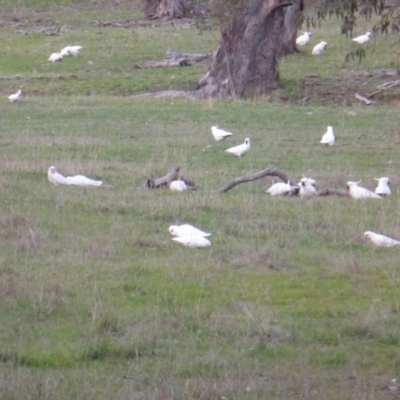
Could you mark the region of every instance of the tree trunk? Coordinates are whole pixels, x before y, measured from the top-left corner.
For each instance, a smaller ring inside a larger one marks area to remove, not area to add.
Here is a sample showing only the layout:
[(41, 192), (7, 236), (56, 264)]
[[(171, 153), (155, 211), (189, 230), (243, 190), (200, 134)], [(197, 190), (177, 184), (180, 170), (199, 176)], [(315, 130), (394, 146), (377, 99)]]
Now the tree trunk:
[(282, 43), (282, 33), (285, 29), (285, 8), (293, 4), (298, 5), (301, 0), (284, 1), (280, 0), (249, 0), (244, 12), (236, 18), (228, 29), (223, 30), (220, 45), (215, 54), (210, 69), (200, 80), (198, 86), (200, 97), (213, 97), (217, 98), (230, 97), (236, 97), (243, 98), (266, 94), (277, 87), (278, 73), (277, 57)]
[(285, 12), (284, 21), (281, 27), (281, 31), (279, 35), (281, 39), (281, 43), (279, 47), (277, 56), (279, 57), (291, 54), (297, 51), (296, 44), (296, 40), (298, 28), (298, 21), (300, 20), (301, 14), (304, 8), (304, 1), (303, 0), (299, 1), (295, 1), (292, 5), (285, 8)]

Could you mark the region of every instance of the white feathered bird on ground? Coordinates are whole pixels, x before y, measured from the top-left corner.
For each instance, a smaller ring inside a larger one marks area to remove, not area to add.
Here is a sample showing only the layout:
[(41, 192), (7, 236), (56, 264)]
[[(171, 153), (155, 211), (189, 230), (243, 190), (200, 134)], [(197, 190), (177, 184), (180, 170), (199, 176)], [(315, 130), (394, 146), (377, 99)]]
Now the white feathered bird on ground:
[(370, 40), (371, 32), (366, 32), (365, 34), (352, 39), (352, 41), (353, 41), (359, 44), (364, 44), (368, 42)]
[(233, 154), (239, 157), (243, 156), (244, 155), (249, 152), (250, 148), (250, 139), (248, 138), (246, 138), (244, 143), (240, 145), (230, 148), (224, 151)]
[(68, 56), (72, 55), (76, 57), (77, 55), (78, 57), (80, 50), (84, 47), (77, 45), (73, 46), (67, 46), (63, 48), (60, 52), (61, 55), (64, 56)]
[(318, 55), (323, 54), (326, 49), (328, 43), (324, 41), (321, 41), (319, 44), (315, 45), (312, 51), (313, 56), (314, 55)]
[(211, 246), (211, 242), (206, 238), (202, 236), (198, 235), (191, 235), (193, 236), (187, 235), (189, 236), (178, 236), (171, 239), (185, 246), (192, 248), (202, 248)]
[(172, 181), (169, 186), (172, 191), (180, 191), (178, 192), (184, 191), (188, 189), (186, 184), (183, 180), (182, 182), (179, 178), (179, 180)]
[(375, 245), (379, 247), (391, 247), (395, 246), (400, 245), (400, 241), (391, 238), (371, 231), (367, 231), (364, 233), (364, 237), (369, 240)]
[(227, 138), (228, 137), (233, 135), (233, 133), (229, 132), (219, 128), (218, 126), (212, 126), (211, 128), (212, 134), (216, 141), (221, 141)]
[(56, 185), (68, 185), (72, 186), (91, 187), (101, 186), (103, 182), (101, 181), (91, 179), (86, 177), (82, 175), (78, 175), (69, 177), (65, 177), (56, 171), (56, 167), (52, 166), (48, 169), (47, 175), (50, 182)]
[(347, 182), (347, 187), (349, 191), (350, 196), (355, 199), (365, 199), (369, 198), (382, 199), (382, 197), (371, 191), (362, 187), (358, 186), (358, 184), (362, 181), (356, 182), (351, 181)]
[(305, 32), (305, 33), (296, 38), (296, 44), (302, 46), (306, 45), (310, 40), (311, 34), (310, 32)]
[(280, 182), (276, 182), (278, 183), (274, 183), (266, 192), (272, 196), (283, 196), (288, 195), (291, 191), (292, 190), (290, 184), (290, 182), (286, 183)]
[(332, 126), (328, 126), (327, 129), (326, 133), (322, 136), (320, 143), (325, 145), (326, 146), (333, 146), (335, 142), (335, 138), (333, 128)]
[(48, 169), (47, 176), (49, 181), (55, 185), (66, 185), (65, 177), (59, 173), (57, 172), (56, 167), (52, 166)]
[(169, 228), (169, 233), (173, 236), (201, 236), (206, 237), (211, 235), (211, 233), (204, 232), (197, 228), (189, 224), (184, 224), (179, 226), (177, 225), (171, 225)]
[(314, 179), (310, 178), (303, 177), (300, 181), (299, 184), (300, 187), (299, 194), (301, 198), (305, 198), (312, 197), (316, 195), (316, 190), (315, 186), (316, 182)]
[(56, 62), (62, 61), (63, 57), (60, 53), (52, 53), (49, 58), (48, 61), (55, 63)]
[(378, 184), (374, 192), (379, 195), (382, 196), (392, 195), (391, 194), (390, 183), (390, 179), (387, 177), (383, 177), (379, 178), (373, 178), (378, 181)]
[(22, 90), (20, 89), (19, 88), (18, 92), (15, 93), (10, 95), (8, 98), (9, 99), (11, 103), (16, 102), (20, 100), (22, 96)]

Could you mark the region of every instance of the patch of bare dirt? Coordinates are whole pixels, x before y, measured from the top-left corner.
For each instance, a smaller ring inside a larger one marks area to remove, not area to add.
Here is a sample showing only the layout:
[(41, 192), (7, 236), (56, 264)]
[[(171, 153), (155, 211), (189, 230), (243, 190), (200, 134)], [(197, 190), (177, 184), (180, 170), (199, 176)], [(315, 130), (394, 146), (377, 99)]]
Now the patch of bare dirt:
[(311, 75), (306, 77), (303, 81), (301, 87), (304, 96), (301, 100), (302, 103), (318, 101), (321, 104), (325, 105), (332, 104), (340, 106), (349, 106), (355, 103), (359, 103), (363, 101), (356, 98), (356, 93), (378, 105), (383, 103), (400, 104), (400, 85), (395, 85), (387, 89), (380, 90), (381, 85), (391, 82), (395, 82), (398, 80), (397, 71), (390, 71), (383, 70), (374, 72), (350, 72), (341, 77), (323, 78), (317, 75)]

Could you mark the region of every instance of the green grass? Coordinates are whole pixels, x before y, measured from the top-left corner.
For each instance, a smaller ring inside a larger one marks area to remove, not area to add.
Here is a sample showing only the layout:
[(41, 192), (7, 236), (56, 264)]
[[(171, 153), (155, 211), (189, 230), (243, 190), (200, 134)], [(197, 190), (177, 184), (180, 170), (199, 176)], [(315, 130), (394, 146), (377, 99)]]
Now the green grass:
[[(0, 80), (3, 101), (0, 131), (0, 206), (3, 211), (0, 220), (0, 393), (2, 398), (89, 399), (131, 398), (160, 399), (265, 399), (310, 399), (383, 398), (388, 394), (380, 389), (397, 375), (400, 316), (398, 249), (374, 249), (363, 240), (363, 231), (372, 230), (400, 238), (399, 167), (398, 108), (389, 105), (340, 107), (336, 100), (329, 107), (313, 98), (308, 105), (295, 105), (295, 99), (304, 97), (299, 82), (306, 74), (348, 74), (350, 70), (338, 71), (346, 45), (344, 38), (330, 39), (333, 51), (318, 59), (302, 54), (281, 60), (281, 83), (290, 82), (268, 100), (230, 101), (147, 100), (127, 98), (130, 94), (170, 87), (172, 80), (177, 88), (194, 87), (196, 78), (207, 65), (171, 70), (131, 69), (133, 65), (164, 57), (165, 48), (171, 45), (186, 51), (213, 51), (216, 39), (191, 29), (170, 27), (122, 29), (100, 28), (86, 23), (91, 6), (70, 5), (71, 16), (41, 1), (27, 4), (27, 10), (2, 3), (2, 12), (27, 13), (35, 7), (61, 24), (72, 16), (81, 15), (62, 37), (18, 36), (7, 26), (0, 29), (7, 55), (0, 63), (3, 76), (21, 74), (24, 78)], [(365, 187), (374, 188), (374, 177), (390, 176), (393, 195), (381, 201), (359, 201), (334, 196), (303, 201), (298, 198), (271, 198), (264, 193), (271, 179), (240, 185), (223, 195), (212, 192), (233, 178), (263, 169), (272, 164), (294, 177), (313, 176), (319, 188), (343, 189), (348, 180), (361, 180)], [(161, 176), (174, 165), (182, 165), (182, 174), (199, 184), (197, 192), (173, 193), (168, 190), (143, 190), (145, 178)], [(177, 223), (191, 223), (211, 233), (212, 248), (201, 250), (187, 249), (170, 240), (168, 226)], [(81, 173), (114, 185), (116, 189), (87, 189), (52, 186), (45, 175), (50, 164), (66, 175)], [(81, 55), (60, 65), (47, 65), (45, 55), (63, 45), (76, 42), (85, 45)], [(253, 149), (241, 159), (223, 153), (226, 148), (239, 143), (250, 136)], [(233, 131), (235, 136), (222, 143), (213, 141), (209, 126), (216, 124)], [(320, 147), (319, 141), (328, 124), (334, 126), (338, 144), (331, 148)], [(356, 73), (368, 68), (390, 67), (389, 57), (374, 62), (371, 55), (362, 66), (353, 65)], [(20, 83), (26, 93), (21, 103), (9, 104), (5, 98)], [(105, 4), (95, 11), (105, 20), (118, 19)], [(118, 16), (130, 10), (123, 2)]]

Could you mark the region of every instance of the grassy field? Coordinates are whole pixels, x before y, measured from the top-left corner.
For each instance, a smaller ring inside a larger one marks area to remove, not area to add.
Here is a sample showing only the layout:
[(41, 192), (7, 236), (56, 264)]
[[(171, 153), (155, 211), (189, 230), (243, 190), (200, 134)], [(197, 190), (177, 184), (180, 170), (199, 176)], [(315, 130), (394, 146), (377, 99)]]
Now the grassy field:
[[(318, 75), (318, 87), (328, 88), (335, 81), (371, 88), (379, 82), (363, 73), (396, 68), (391, 38), (377, 38), (364, 63), (342, 67), (343, 57), (351, 46), (332, 21), (314, 33), (313, 44), (328, 36), (329, 50), (323, 57), (310, 57), (311, 47), (280, 61), (282, 88), (268, 98), (245, 101), (202, 101), (133, 99), (129, 95), (170, 88), (195, 89), (196, 78), (208, 68), (206, 64), (180, 69), (136, 69), (148, 60), (163, 59), (168, 46), (191, 52), (211, 52), (216, 48), (218, 33), (200, 33), (194, 28), (164, 24), (126, 29), (102, 27), (91, 22), (140, 18), (139, 8), (121, 2), (121, 7), (100, 3), (59, 2), (1, 2), (3, 56), (0, 61), (2, 117), (0, 128), (1, 175), (0, 260), (0, 398), (10, 399), (393, 399), (397, 394), (381, 389), (400, 374), (399, 249), (375, 249), (363, 240), (363, 231), (371, 230), (400, 238), (399, 120), (395, 91), (377, 99), (376, 106), (366, 107), (335, 90), (323, 98), (320, 91), (306, 92), (301, 80), (308, 75)], [(233, 178), (263, 169), (273, 164), (295, 177), (310, 176), (317, 180), (317, 188), (344, 189), (348, 180), (360, 181), (371, 190), (375, 187), (374, 177), (390, 176), (393, 195), (382, 200), (361, 201), (333, 196), (305, 201), (298, 198), (273, 198), (265, 194), (271, 179), (240, 185), (223, 195), (212, 192)], [(181, 165), (183, 175), (194, 180), (200, 188), (194, 192), (175, 193), (168, 190), (144, 190), (142, 186), (146, 178), (161, 176), (174, 165)], [(187, 222), (211, 233), (212, 248), (190, 249), (171, 241), (168, 226)], [(45, 175), (52, 164), (64, 175), (84, 174), (114, 185), (115, 189), (88, 189), (52, 186)], [(84, 46), (80, 56), (55, 65), (46, 62), (49, 54), (70, 43)], [(22, 35), (14, 31), (52, 25), (68, 25), (62, 36)], [(243, 142), (245, 136), (252, 139), (252, 151), (241, 159), (224, 153), (224, 149)], [(234, 132), (234, 136), (223, 143), (213, 141), (209, 126), (217, 124)], [(338, 143), (332, 148), (321, 147), (318, 143), (328, 124), (334, 127)], [(21, 103), (10, 104), (6, 97), (22, 86), (25, 95)], [(309, 95), (306, 105), (297, 102)]]

